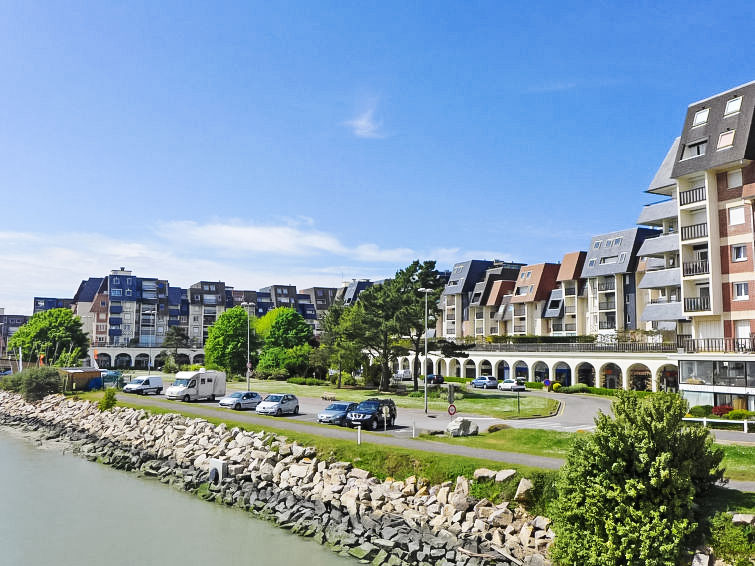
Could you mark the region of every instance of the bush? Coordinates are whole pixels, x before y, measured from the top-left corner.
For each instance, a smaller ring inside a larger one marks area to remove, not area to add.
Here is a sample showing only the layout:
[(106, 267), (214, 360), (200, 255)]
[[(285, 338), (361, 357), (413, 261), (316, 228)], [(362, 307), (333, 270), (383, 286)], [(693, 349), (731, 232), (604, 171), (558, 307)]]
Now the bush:
[(116, 390), (113, 388), (107, 388), (102, 399), (98, 403), (98, 409), (103, 412), (112, 408), (116, 405), (117, 400), (116, 397)]
[(12, 391), (22, 394), (27, 401), (34, 401), (39, 400), (50, 394), (58, 393), (62, 391), (62, 380), (57, 370), (52, 367), (43, 366), (22, 371), (7, 377), (2, 380), (3, 388)]
[(612, 406), (615, 419), (602, 413), (596, 418), (596, 430), (591, 435), (577, 436), (557, 484), (558, 493), (552, 513), (556, 538), (551, 557), (558, 563), (591, 566), (616, 566), (630, 564), (665, 566), (679, 563), (696, 530), (700, 496), (709, 490), (724, 475), (720, 465), (724, 455), (723, 450), (715, 446), (708, 430), (702, 427), (687, 426), (682, 420), (687, 411), (687, 403), (679, 395), (662, 393), (644, 398), (621, 391)]
[(732, 515), (718, 512), (711, 520), (709, 543), (713, 547), (716, 556), (735, 566), (749, 566), (753, 563), (749, 560), (755, 555), (755, 530), (749, 526), (735, 526), (732, 522)]
[(472, 379), (461, 377), (450, 376), (448, 377), (444, 377), (444, 381), (447, 382), (460, 383), (465, 384), (469, 383)]
[(535, 382), (529, 381), (525, 383), (525, 387), (528, 389), (541, 390), (544, 388), (544, 384), (541, 382)]
[(726, 414), (725, 418), (733, 420), (747, 420), (755, 416), (755, 411), (750, 411), (743, 409), (736, 409), (732, 410)]
[(315, 386), (328, 385), (329, 383), (328, 381), (320, 380), (313, 378), (292, 377), (287, 379), (287, 382), (290, 383), (300, 385)]
[(582, 383), (578, 383), (570, 386), (564, 386), (559, 389), (559, 392), (568, 394), (575, 393), (588, 393), (588, 386)]
[(689, 411), (690, 415), (697, 418), (701, 418), (711, 416), (712, 412), (713, 406), (709, 405), (704, 405), (702, 406), (695, 406), (691, 407)]
[(560, 382), (556, 382), (552, 384), (551, 388), (553, 392), (556, 392), (562, 389), (562, 385)]
[(9, 391), (19, 393), (21, 392), (22, 384), (22, 373), (16, 373), (4, 377), (0, 379), (0, 388)]
[(349, 374), (348, 374), (342, 377), (342, 385), (345, 386), (356, 386), (357, 382), (356, 378)]
[(281, 369), (275, 368), (269, 369), (259, 368), (259, 367), (253, 372), (253, 376), (257, 379), (264, 380), (271, 380), (284, 381), (288, 379), (288, 373), (285, 369)]
[(722, 417), (726, 415), (734, 409), (731, 405), (720, 405), (718, 406), (714, 406), (712, 410), (713, 415), (717, 416)]
[(173, 355), (172, 354), (167, 356), (163, 365), (162, 371), (166, 373), (174, 374), (178, 372), (179, 370), (178, 366)]

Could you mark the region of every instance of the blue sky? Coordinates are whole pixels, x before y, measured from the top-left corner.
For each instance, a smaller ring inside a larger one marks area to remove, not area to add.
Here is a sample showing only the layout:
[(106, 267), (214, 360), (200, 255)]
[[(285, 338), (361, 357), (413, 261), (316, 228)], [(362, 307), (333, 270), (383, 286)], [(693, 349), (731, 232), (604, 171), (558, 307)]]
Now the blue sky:
[(586, 248), (591, 235), (632, 226), (650, 196), (643, 193), (681, 125), (688, 103), (755, 79), (754, 3), (672, 2), (615, 3), (391, 2), (60, 3), (0, 2), (0, 306), (13, 313), (30, 313), (33, 296), (72, 296), (80, 280), (124, 265), (138, 275), (163, 277), (183, 287), (204, 278), (252, 289), (275, 283), (334, 285), (353, 277), (383, 278), (416, 258), (438, 259), (440, 268), (467, 258), (500, 258), (534, 263), (560, 260), (565, 252)]

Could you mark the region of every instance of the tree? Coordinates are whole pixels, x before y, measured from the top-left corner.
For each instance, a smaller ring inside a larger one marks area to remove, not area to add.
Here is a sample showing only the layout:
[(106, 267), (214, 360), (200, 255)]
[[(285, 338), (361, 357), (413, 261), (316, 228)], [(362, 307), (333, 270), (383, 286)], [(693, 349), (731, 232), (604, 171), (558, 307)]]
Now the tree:
[(288, 308), (284, 308), (275, 319), (265, 340), (265, 348), (272, 347), (280, 347), (288, 349), (308, 343), (312, 337), (312, 328), (299, 313), (292, 309)]
[(594, 566), (611, 566), (628, 565), (667, 566), (677, 564), (696, 527), (697, 499), (722, 478), (723, 450), (715, 446), (707, 428), (687, 426), (682, 420), (687, 411), (687, 403), (679, 395), (660, 393), (643, 399), (625, 392), (613, 404), (614, 418), (601, 413), (596, 419), (596, 430), (592, 435), (577, 437), (557, 484), (559, 494), (554, 511), (554, 526), (557, 536), (552, 556), (561, 563)]
[(338, 370), (337, 387), (340, 388), (342, 383), (342, 371), (353, 373), (362, 365), (364, 357), (362, 350), (359, 344), (349, 339), (347, 335), (347, 320), (344, 316), (345, 308), (341, 301), (336, 301), (329, 308), (322, 320), (322, 334), (320, 338), (320, 347), (313, 351), (312, 357), (313, 365), (322, 364), (329, 368), (334, 364)]
[[(207, 340), (205, 346), (205, 355), (207, 363), (216, 365), (233, 374), (242, 374), (245, 370), (248, 352), (256, 353), (259, 343), (255, 334), (248, 334), (248, 327), (251, 321), (244, 308), (237, 306), (222, 313), (214, 324), (209, 328)], [(247, 335), (251, 336), (248, 344)]]
[(257, 336), (264, 341), (267, 337), (276, 319), (284, 312), (292, 309), (285, 307), (279, 307), (269, 311), (264, 315), (254, 321), (254, 329)]
[(83, 332), (81, 320), (68, 309), (58, 308), (36, 313), (12, 335), (8, 342), (8, 348), (15, 350), (21, 349), (25, 360), (37, 360), (41, 355), (49, 363), (54, 363), (61, 354), (73, 352), (77, 347), (82, 352), (88, 351), (89, 341), (87, 335)]
[(162, 346), (169, 349), (173, 349), (173, 355), (176, 355), (179, 348), (188, 348), (190, 345), (190, 338), (185, 328), (178, 326), (172, 326), (168, 328), (163, 341)]
[[(401, 334), (408, 337), (411, 344), (411, 349), (414, 353), (413, 373), (414, 391), (419, 389), (418, 378), (420, 371), (420, 355), (423, 351), (424, 344), (426, 299), (428, 316), (427, 325), (428, 329), (434, 328), (438, 311), (438, 304), (443, 288), (443, 282), (436, 269), (436, 261), (428, 261), (422, 262), (416, 260), (407, 267), (397, 272), (394, 281), (399, 295), (402, 299), (402, 304), (397, 316)], [(420, 292), (419, 289), (431, 289), (426, 298), (424, 292)]]

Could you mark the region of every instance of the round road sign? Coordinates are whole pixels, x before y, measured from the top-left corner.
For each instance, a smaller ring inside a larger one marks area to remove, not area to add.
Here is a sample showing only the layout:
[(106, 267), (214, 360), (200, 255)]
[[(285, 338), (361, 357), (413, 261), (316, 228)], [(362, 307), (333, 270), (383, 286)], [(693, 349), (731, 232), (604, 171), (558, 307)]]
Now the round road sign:
[(449, 415), (453, 416), (456, 412), (457, 410), (454, 404), (450, 404), (448, 408), (448, 411)]

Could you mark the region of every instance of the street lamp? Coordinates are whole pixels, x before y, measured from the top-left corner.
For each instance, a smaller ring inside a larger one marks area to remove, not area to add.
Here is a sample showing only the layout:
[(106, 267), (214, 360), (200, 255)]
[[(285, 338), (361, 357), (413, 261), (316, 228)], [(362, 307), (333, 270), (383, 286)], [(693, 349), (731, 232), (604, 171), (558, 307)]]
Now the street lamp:
[(427, 288), (419, 288), (417, 292), (424, 293), (425, 297), (425, 318), (424, 341), (424, 375), (425, 373), (424, 382), (424, 412), (428, 413), (428, 392), (427, 387), (428, 381), (426, 373), (427, 365), (427, 358), (428, 338), (427, 334), (428, 330), (428, 294), (434, 290)]
[(155, 315), (152, 321), (153, 325), (153, 336), (149, 343), (148, 365), (147, 372), (149, 374), (151, 370), (152, 364), (151, 352), (152, 350), (152, 343), (156, 335), (156, 317), (157, 313), (156, 310), (148, 310), (146, 311), (142, 311), (142, 318), (145, 315)]
[(247, 391), (251, 390), (250, 389), (250, 376), (251, 372), (250, 351), (250, 317), (248, 309), (251, 306), (256, 307), (256, 303), (252, 302), (242, 302), (241, 305), (245, 310), (247, 315), (247, 362), (246, 367), (247, 387)]

